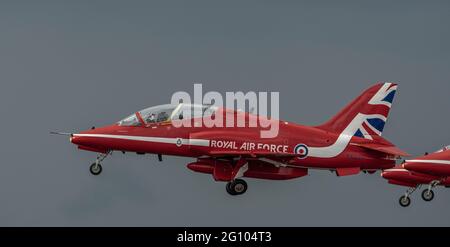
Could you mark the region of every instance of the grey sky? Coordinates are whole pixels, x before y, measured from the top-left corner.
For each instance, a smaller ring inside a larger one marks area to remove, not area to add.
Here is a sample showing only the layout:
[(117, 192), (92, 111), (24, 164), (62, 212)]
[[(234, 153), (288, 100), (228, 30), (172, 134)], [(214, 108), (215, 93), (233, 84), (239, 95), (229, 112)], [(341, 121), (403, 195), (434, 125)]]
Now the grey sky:
[(439, 187), (435, 200), (430, 203), (422, 202), (419, 193), (413, 195), (411, 208), (399, 208), (397, 200), (406, 188), (389, 185), (377, 174), (339, 178), (327, 171), (310, 171), (310, 176), (290, 181), (272, 181), (248, 179), (249, 190), (244, 196), (230, 197), (225, 191), (224, 183), (215, 183), (211, 176), (192, 172), (184, 166), (193, 159), (168, 157), (160, 164), (154, 155), (143, 156), (115, 154), (105, 161), (103, 173), (97, 178), (89, 174), (88, 167), (96, 154), (78, 150), (63, 137), (48, 135), (49, 130), (77, 131), (114, 122), (139, 109), (169, 102), (173, 92), (181, 90), (192, 92), (194, 82), (203, 83), (204, 91), (280, 91), (281, 119), (314, 125), (325, 121), (363, 90), (377, 81), (394, 81), (399, 83), (399, 89), (383, 136), (415, 156), (450, 143), (449, 125), (450, 59), (450, 2), (443, 1), (287, 1), (0, 1), (0, 112), (2, 116), (0, 180), (0, 226), (341, 226), (450, 226), (450, 191)]

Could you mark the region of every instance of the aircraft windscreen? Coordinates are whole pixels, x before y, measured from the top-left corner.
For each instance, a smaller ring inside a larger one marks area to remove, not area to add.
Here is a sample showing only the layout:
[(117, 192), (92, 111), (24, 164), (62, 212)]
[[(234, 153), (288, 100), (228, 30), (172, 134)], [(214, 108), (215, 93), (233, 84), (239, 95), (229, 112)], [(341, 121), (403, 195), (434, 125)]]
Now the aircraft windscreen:
[(450, 150), (450, 145), (446, 145), (448, 146), (445, 146), (441, 149), (440, 149), (434, 153), (444, 152), (442, 151)]
[(140, 123), (136, 115), (137, 114), (133, 114), (129, 116), (118, 122), (118, 125), (121, 126), (139, 126), (140, 124)]

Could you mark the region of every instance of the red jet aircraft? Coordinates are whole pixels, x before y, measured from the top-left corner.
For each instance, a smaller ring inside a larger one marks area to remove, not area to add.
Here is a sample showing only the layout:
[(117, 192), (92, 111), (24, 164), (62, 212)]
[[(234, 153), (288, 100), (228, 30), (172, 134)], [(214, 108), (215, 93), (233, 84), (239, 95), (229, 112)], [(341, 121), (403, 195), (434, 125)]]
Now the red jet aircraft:
[[(246, 122), (261, 117), (254, 114), (207, 105), (195, 105), (185, 104), (156, 106), (139, 111), (116, 123), (105, 127), (95, 128), (78, 133), (52, 133), (70, 135), (70, 141), (80, 149), (101, 153), (90, 167), (90, 172), (94, 175), (100, 174), (102, 170), (101, 162), (113, 151), (157, 154), (161, 162), (163, 154), (197, 158), (186, 167), (196, 172), (211, 174), (215, 180), (227, 182), (226, 191), (232, 195), (243, 194), (247, 189), (247, 183), (241, 177), (278, 180), (292, 179), (307, 175), (309, 169), (324, 169), (334, 171), (339, 176), (343, 176), (357, 174), (361, 171), (373, 173), (377, 170), (394, 167), (396, 159), (408, 155), (381, 137), (397, 88), (397, 83), (379, 83), (366, 90), (327, 122), (319, 126), (306, 126), (286, 121), (270, 120), (279, 124), (279, 131), (277, 137), (266, 139), (260, 137), (260, 132), (264, 127), (204, 127), (199, 127), (201, 122), (218, 116), (235, 118), (244, 115)], [(203, 116), (198, 118), (183, 114), (184, 109), (195, 109), (203, 111)], [(191, 127), (178, 127), (182, 121), (191, 123)]]
[(411, 160), (406, 160), (403, 164), (399, 165), (394, 168), (385, 170), (381, 174), (383, 178), (387, 179), (389, 183), (399, 185), (410, 187), (403, 196), (400, 197), (399, 202), (401, 206), (406, 207), (410, 205), (411, 201), (409, 197), (416, 189), (420, 188), (422, 184), (427, 184), (428, 186), (422, 193), (422, 199), (426, 201), (431, 201), (434, 197), (434, 193), (432, 189), (438, 185), (441, 185), (446, 187), (450, 187), (450, 145), (434, 153)]

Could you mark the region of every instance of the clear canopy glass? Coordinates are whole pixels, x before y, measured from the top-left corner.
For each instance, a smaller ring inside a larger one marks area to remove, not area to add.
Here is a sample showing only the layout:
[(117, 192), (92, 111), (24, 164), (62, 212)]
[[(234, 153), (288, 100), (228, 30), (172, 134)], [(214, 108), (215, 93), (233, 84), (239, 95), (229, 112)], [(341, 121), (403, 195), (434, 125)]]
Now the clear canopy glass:
[(440, 149), (434, 153), (444, 152), (442, 151), (450, 150), (450, 145), (446, 145), (448, 146), (445, 146), (441, 149)]
[(168, 104), (164, 105), (161, 105), (147, 108), (143, 110), (139, 111), (140, 114), (143, 120), (146, 124), (153, 123), (157, 123), (169, 121), (171, 117), (174, 110), (175, 110), (176, 106)]
[(140, 123), (136, 115), (137, 114), (133, 114), (129, 116), (118, 122), (118, 125), (121, 126), (139, 126), (140, 124)]
[[(172, 120), (179, 119), (179, 120), (192, 118), (203, 117), (212, 115), (218, 108), (214, 106), (210, 105), (186, 104), (183, 103), (178, 105), (166, 104), (147, 108), (138, 112), (141, 116), (143, 121), (147, 124), (169, 122)], [(140, 122), (136, 114), (133, 114), (118, 122), (119, 126), (139, 126)]]
[(209, 105), (187, 104), (180, 104), (173, 113), (171, 120), (172, 119), (185, 119), (196, 118), (200, 118), (212, 115), (218, 108), (215, 106)]

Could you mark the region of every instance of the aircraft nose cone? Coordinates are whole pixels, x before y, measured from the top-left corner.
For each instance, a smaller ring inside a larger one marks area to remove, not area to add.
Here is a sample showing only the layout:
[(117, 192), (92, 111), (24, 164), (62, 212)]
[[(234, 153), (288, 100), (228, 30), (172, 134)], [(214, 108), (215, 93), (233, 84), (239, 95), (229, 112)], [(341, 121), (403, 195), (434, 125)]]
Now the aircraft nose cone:
[(88, 134), (93, 134), (91, 130), (87, 130), (89, 131), (83, 131), (79, 133), (75, 133), (72, 135), (70, 140), (73, 144), (85, 146), (83, 145), (90, 145), (91, 143), (95, 143), (95, 138), (91, 138), (90, 136), (85, 136)]
[(404, 162), (406, 163), (402, 164), (402, 168), (407, 169), (407, 170), (410, 169), (414, 169), (414, 165), (412, 163)]
[(81, 144), (81, 139), (83, 138), (75, 135), (74, 135), (70, 137), (70, 142), (74, 144), (79, 145)]
[(91, 138), (84, 136), (79, 136), (78, 134), (74, 134), (71, 138), (70, 140), (71, 142), (72, 143), (79, 146), (90, 146), (95, 144), (97, 142)]

